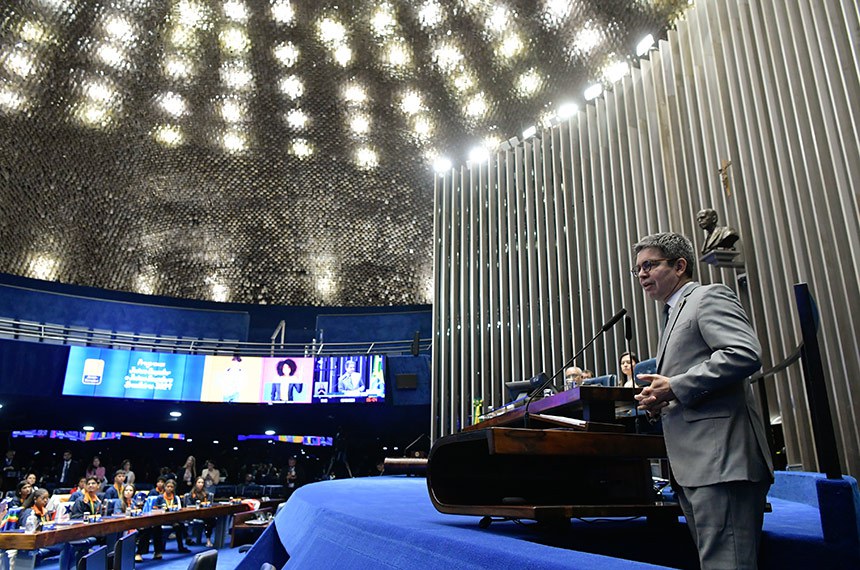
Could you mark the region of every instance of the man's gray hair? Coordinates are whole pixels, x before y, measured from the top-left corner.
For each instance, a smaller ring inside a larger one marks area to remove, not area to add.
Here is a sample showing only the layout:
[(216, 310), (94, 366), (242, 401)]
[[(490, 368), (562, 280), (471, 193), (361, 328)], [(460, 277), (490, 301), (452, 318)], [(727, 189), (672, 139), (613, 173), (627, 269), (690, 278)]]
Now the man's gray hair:
[(687, 261), (685, 274), (692, 279), (695, 266), (695, 260), (693, 247), (691, 241), (683, 235), (670, 232), (665, 232), (646, 236), (642, 238), (633, 246), (634, 254), (637, 254), (644, 249), (649, 248), (654, 248), (660, 250), (662, 255), (669, 260), (685, 259)]

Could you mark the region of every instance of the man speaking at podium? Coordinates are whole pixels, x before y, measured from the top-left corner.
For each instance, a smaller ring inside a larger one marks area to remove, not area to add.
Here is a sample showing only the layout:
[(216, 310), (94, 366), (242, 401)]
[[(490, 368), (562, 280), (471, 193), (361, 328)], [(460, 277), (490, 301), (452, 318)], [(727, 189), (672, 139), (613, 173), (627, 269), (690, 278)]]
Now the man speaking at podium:
[(703, 286), (693, 281), (694, 254), (691, 242), (679, 234), (661, 233), (645, 237), (633, 246), (637, 261), (632, 271), (647, 295), (663, 305), (663, 325), (657, 355), (657, 373), (638, 375), (638, 379), (649, 383), (636, 398), (640, 409), (648, 412), (649, 416), (662, 418), (665, 441), (675, 489), (698, 551), (702, 569), (755, 569), (767, 492), (772, 481), (772, 467), (761, 418), (753, 399), (749, 377), (760, 368), (760, 347), (749, 321), (733, 291), (722, 284)]

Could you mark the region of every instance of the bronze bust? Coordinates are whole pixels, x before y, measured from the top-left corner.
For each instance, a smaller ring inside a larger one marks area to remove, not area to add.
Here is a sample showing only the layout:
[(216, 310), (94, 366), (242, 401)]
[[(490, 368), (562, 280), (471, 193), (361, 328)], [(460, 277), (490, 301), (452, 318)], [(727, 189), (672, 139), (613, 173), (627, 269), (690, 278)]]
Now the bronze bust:
[(701, 254), (705, 254), (716, 249), (733, 249), (735, 243), (740, 239), (735, 229), (727, 226), (717, 226), (718, 216), (714, 209), (706, 208), (698, 212), (697, 217), (698, 224), (706, 233), (706, 237), (701, 250)]

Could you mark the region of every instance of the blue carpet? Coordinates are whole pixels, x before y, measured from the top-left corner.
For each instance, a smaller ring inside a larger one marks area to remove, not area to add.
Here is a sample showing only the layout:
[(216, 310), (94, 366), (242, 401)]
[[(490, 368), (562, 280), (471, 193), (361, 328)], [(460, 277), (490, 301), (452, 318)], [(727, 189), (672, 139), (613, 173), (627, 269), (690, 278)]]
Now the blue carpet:
[[(244, 559), (237, 570), (258, 570), (262, 562), (271, 562), (283, 570), (341, 568), (443, 568), (450, 570), (465, 568), (646, 568), (651, 567), (698, 568), (697, 556), (683, 519), (662, 525), (650, 524), (643, 519), (627, 520), (579, 521), (549, 529), (534, 523), (494, 522), (486, 531), (478, 528), (478, 517), (439, 514), (431, 504), (424, 479), (399, 476), (329, 481), (303, 487), (293, 495), (274, 523)], [(768, 497), (774, 511), (765, 515), (761, 557), (762, 569), (821, 568), (858, 568), (856, 553), (825, 541), (819, 513), (806, 489), (797, 493), (802, 503), (774, 496)], [(781, 487), (776, 485), (776, 495), (793, 496), (780, 493)]]
[[(195, 554), (209, 549), (203, 546), (188, 545), (191, 553), (180, 554), (173, 548), (169, 547), (163, 554), (162, 560), (152, 560), (152, 553), (145, 555), (143, 562), (136, 563), (135, 567), (144, 570), (186, 570)], [(218, 550), (217, 570), (232, 570), (238, 567), (246, 553), (239, 553), (237, 548), (225, 548)], [(52, 570), (59, 570), (59, 563), (57, 558), (50, 558), (38, 565), (37, 569)]]

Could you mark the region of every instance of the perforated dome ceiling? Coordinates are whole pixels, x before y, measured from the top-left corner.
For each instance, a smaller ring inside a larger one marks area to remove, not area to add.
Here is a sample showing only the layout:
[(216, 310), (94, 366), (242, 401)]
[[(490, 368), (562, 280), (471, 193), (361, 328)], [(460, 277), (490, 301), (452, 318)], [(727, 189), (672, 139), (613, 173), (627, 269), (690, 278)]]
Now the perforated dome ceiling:
[(462, 164), (474, 145), (494, 146), (552, 115), (566, 102), (582, 103), (582, 90), (631, 59), (643, 35), (662, 36), (688, 0), (468, 1), (382, 2), (157, 0), (3, 0), (0, 19), (0, 272), (112, 289), (178, 297), (252, 303), (347, 305), (429, 304), (432, 290), (433, 163), (440, 155)]

